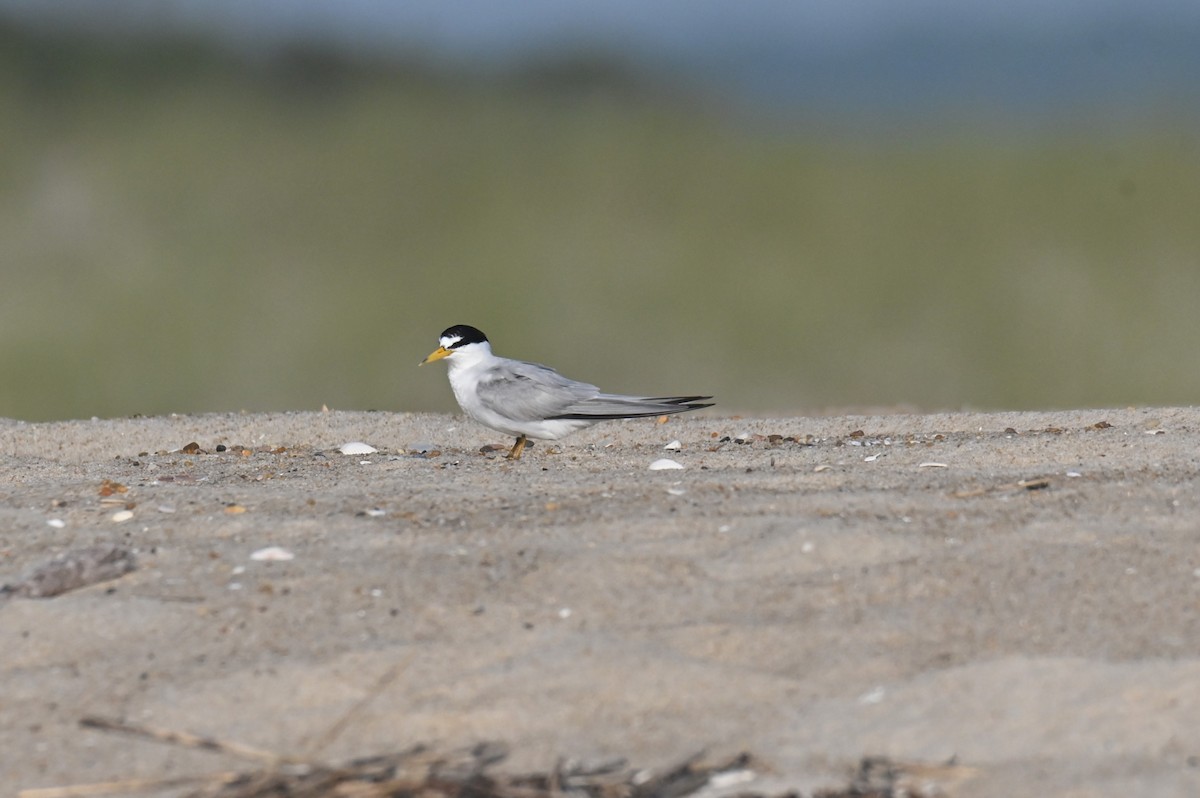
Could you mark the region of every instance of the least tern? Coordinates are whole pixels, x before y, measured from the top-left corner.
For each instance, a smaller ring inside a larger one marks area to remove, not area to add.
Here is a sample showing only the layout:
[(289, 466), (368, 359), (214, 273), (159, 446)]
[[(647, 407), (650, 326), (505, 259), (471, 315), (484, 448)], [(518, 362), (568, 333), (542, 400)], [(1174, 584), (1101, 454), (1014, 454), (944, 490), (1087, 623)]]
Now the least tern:
[(596, 386), (567, 378), (548, 366), (495, 356), (486, 334), (470, 325), (454, 325), (441, 333), (438, 347), (418, 365), (447, 358), (449, 381), (458, 404), (467, 415), (484, 426), (517, 437), (507, 459), (519, 460), (528, 438), (555, 440), (604, 420), (669, 415), (712, 406), (709, 396), (642, 397), (602, 393)]

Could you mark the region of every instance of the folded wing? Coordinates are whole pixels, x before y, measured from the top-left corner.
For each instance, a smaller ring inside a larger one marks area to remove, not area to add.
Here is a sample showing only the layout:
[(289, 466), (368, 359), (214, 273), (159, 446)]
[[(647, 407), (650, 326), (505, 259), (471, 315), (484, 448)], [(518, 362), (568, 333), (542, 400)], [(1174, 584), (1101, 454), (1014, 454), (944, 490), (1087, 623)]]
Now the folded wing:
[(712, 406), (712, 403), (704, 403), (710, 396), (640, 397), (606, 394), (599, 394), (592, 398), (583, 400), (565, 408), (552, 418), (563, 419), (602, 420), (666, 415), (680, 413)]
[(566, 378), (551, 368), (535, 363), (511, 360), (487, 372), (477, 385), (477, 396), (484, 407), (502, 416), (521, 421), (538, 421), (557, 417), (569, 408), (601, 395), (596, 386)]
[(539, 364), (521, 361), (508, 361), (501, 367), (497, 367), (484, 376), (476, 388), (479, 401), (489, 410), (516, 420), (531, 421), (554, 419), (571, 420), (602, 420), (654, 416), (679, 413), (711, 406), (710, 396), (641, 397), (601, 393), (596, 386), (566, 378), (553, 369)]

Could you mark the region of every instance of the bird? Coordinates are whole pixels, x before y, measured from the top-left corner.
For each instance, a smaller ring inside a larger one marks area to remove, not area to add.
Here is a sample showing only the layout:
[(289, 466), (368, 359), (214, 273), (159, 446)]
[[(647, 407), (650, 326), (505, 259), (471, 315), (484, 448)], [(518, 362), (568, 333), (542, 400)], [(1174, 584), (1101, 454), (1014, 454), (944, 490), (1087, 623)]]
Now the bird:
[(601, 421), (676, 414), (713, 406), (711, 395), (647, 397), (603, 393), (597, 386), (567, 378), (548, 366), (493, 355), (490, 341), (482, 331), (470, 325), (453, 325), (440, 334), (438, 347), (418, 365), (423, 365), (443, 359), (447, 360), (449, 381), (458, 404), (469, 417), (488, 428), (517, 437), (506, 459), (519, 460), (529, 439), (556, 440)]

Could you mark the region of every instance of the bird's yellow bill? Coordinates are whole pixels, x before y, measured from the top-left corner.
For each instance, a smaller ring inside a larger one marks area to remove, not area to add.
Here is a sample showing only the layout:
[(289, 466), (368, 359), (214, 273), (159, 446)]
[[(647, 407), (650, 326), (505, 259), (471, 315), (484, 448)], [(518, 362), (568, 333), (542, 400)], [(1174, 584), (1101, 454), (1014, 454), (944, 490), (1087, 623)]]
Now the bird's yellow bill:
[(434, 362), (452, 354), (451, 350), (448, 349), (443, 346), (440, 346), (425, 358), (418, 366), (428, 363)]

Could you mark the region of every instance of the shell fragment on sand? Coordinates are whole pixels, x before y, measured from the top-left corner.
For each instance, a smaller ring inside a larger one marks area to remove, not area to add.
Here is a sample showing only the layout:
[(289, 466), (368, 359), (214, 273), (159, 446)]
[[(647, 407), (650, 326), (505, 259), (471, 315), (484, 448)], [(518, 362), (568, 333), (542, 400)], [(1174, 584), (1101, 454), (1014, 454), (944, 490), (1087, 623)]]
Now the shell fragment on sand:
[(255, 551), (250, 555), (250, 559), (256, 561), (289, 561), (295, 559), (295, 554), (287, 550), (277, 546), (270, 546)]

